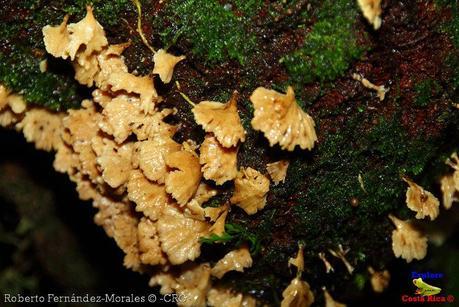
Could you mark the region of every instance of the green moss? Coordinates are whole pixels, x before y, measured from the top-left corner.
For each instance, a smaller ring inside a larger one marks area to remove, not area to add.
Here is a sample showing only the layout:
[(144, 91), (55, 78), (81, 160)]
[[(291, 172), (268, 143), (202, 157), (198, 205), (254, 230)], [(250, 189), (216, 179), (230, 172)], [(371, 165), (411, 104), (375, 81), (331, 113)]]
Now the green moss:
[(356, 34), (354, 28), (355, 18), (357, 14), (355, 3), (343, 0), (337, 1), (333, 1), (327, 0), (323, 5), (317, 16), (318, 20), (313, 26), (310, 33), (307, 36), (302, 47), (294, 52), (282, 58), (282, 61), (285, 65), (291, 77), (296, 81), (302, 83), (308, 83), (316, 80), (323, 81), (333, 80), (338, 77), (343, 75), (348, 68), (352, 60), (360, 58), (365, 48), (358, 45)]
[[(292, 209), (297, 223), (293, 230), (294, 236), (305, 239), (310, 245), (322, 248), (326, 246), (335, 246), (340, 243), (359, 240), (359, 245), (366, 248), (355, 253), (354, 258), (371, 254), (371, 248), (376, 244), (373, 238), (367, 242), (365, 231), (375, 232), (377, 227), (384, 234), (385, 223), (374, 225), (366, 220), (371, 217), (383, 219), (390, 212), (398, 211), (407, 185), (400, 178), (405, 174), (413, 178), (421, 174), (432, 159), (438, 155), (438, 144), (422, 137), (416, 138), (411, 137), (400, 124), (400, 118), (396, 116), (388, 119), (380, 118), (379, 123), (366, 132), (360, 124), (364, 119), (365, 114), (359, 113), (337, 133), (328, 134), (323, 142), (318, 144), (313, 160), (309, 157), (292, 161), (286, 183), (285, 195), (292, 195), (298, 204)], [(362, 232), (359, 238), (348, 236), (357, 226)], [(358, 207), (354, 208), (350, 205), (354, 198), (358, 203)], [(317, 223), (326, 222), (323, 227), (316, 227)], [(340, 231), (335, 231), (338, 224)], [(360, 184), (359, 175), (364, 186)]]
[(262, 6), (263, 8), (264, 1), (262, 0), (233, 0), (232, 3), (237, 9), (240, 12), (246, 16), (250, 17), (255, 15)]
[(79, 106), (80, 98), (78, 94), (78, 87), (72, 77), (67, 75), (62, 75), (50, 72), (41, 73), (39, 69), (39, 62), (43, 59), (37, 58), (23, 50), (15, 50), (7, 54), (0, 52), (0, 82), (12, 90), (23, 94), (26, 101), (47, 107), (56, 110), (66, 109)]
[(428, 106), (431, 101), (432, 98), (440, 93), (441, 89), (441, 85), (436, 81), (432, 79), (427, 79), (420, 82), (415, 85), (416, 99), (415, 97), (414, 105), (422, 108)]
[(202, 237), (200, 241), (206, 244), (226, 244), (230, 242), (235, 246), (239, 246), (245, 243), (250, 243), (250, 252), (255, 255), (259, 253), (261, 247), (260, 242), (257, 236), (251, 232), (245, 227), (237, 224), (227, 223), (225, 226), (225, 232), (221, 235), (212, 234), (208, 237)]
[(93, 6), (96, 17), (101, 24), (113, 26), (121, 22), (120, 17), (121, 15), (134, 10), (134, 7), (131, 0), (113, 0), (109, 1), (99, 0), (76, 0), (71, 2), (72, 4), (64, 9), (67, 13), (71, 14), (76, 13), (85, 13), (87, 4)]
[(192, 44), (192, 52), (201, 57), (207, 62), (212, 63), (220, 62), (230, 59), (238, 60), (241, 64), (246, 62), (249, 55), (253, 53), (256, 45), (256, 37), (246, 30), (244, 18), (236, 16), (231, 10), (227, 9), (216, 0), (173, 0), (167, 2), (164, 14), (164, 19), (158, 18), (154, 22), (159, 29), (164, 29), (163, 22), (172, 24), (161, 33), (162, 40), (168, 45), (174, 44), (177, 39), (182, 38)]

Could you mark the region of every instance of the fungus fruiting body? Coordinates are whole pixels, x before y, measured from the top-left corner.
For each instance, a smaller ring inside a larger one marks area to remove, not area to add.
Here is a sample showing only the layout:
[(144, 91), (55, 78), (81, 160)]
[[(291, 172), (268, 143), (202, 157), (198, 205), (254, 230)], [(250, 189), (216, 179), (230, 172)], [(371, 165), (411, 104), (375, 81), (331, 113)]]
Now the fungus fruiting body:
[(417, 229), (408, 221), (403, 221), (399, 219), (392, 215), (388, 216), (396, 227), (392, 234), (392, 248), (395, 256), (405, 259), (408, 263), (415, 259), (419, 260), (424, 258), (427, 253), (427, 238)]
[(286, 94), (282, 94), (275, 91), (260, 87), (253, 92), (250, 99), (254, 106), (254, 117), (251, 122), (253, 129), (263, 132), (272, 147), (277, 143), (283, 150), (293, 151), (297, 145), (302, 149), (312, 149), (317, 139), (314, 121), (311, 116), (304, 112), (297, 103), (295, 97), (292, 87), (288, 87)]

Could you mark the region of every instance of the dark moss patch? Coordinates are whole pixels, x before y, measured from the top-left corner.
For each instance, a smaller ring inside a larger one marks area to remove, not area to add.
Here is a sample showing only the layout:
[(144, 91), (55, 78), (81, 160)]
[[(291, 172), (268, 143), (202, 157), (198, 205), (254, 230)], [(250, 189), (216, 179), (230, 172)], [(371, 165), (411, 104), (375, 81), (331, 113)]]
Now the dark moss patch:
[(365, 48), (359, 45), (354, 26), (357, 14), (357, 9), (354, 2), (344, 1), (324, 1), (316, 17), (318, 21), (313, 25), (311, 31), (307, 34), (302, 47), (291, 54), (285, 56), (282, 60), (286, 67), (292, 79), (301, 83), (307, 83), (318, 80), (321, 81), (328, 81), (333, 80), (342, 75), (349, 68), (351, 61), (361, 57)]
[[(192, 52), (200, 57), (205, 61), (211, 63), (221, 62), (230, 59), (237, 60), (240, 64), (245, 63), (249, 55), (253, 53), (256, 45), (256, 40), (254, 36), (247, 31), (244, 17), (233, 14), (231, 5), (227, 6), (222, 5), (216, 0), (173, 0), (167, 2), (166, 7), (163, 13), (164, 20), (160, 19), (154, 21), (158, 28), (163, 29), (163, 23), (170, 25), (159, 34), (167, 47), (173, 44), (179, 39), (184, 39), (192, 45)], [(257, 3), (250, 1), (244, 4), (238, 1), (239, 9), (246, 10), (251, 10)]]
[(416, 96), (415, 98), (414, 105), (421, 108), (425, 107), (430, 103), (432, 98), (439, 94), (441, 90), (441, 86), (437, 81), (430, 79), (426, 79), (416, 84), (415, 87)]
[[(44, 58), (37, 58), (23, 51), (14, 50), (7, 55), (0, 51), (0, 82), (12, 90), (23, 94), (26, 101), (40, 105), (55, 110), (64, 110), (70, 108), (77, 108), (80, 104), (82, 98), (87, 94), (87, 90), (79, 86), (75, 83), (71, 74), (62, 74), (50, 71), (43, 73), (39, 70), (39, 62)], [(69, 69), (71, 71), (70, 65)]]
[(436, 0), (436, 4), (440, 7), (446, 9), (450, 11), (450, 18), (445, 22), (441, 24), (440, 29), (449, 35), (455, 46), (457, 49), (459, 46), (459, 3), (456, 1), (440, 0)]

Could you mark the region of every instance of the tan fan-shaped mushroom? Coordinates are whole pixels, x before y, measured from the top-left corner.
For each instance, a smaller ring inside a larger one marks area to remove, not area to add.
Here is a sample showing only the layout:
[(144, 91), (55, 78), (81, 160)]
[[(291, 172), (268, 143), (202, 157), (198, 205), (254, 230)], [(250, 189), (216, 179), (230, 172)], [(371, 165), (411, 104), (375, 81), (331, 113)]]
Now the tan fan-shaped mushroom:
[(83, 19), (77, 23), (68, 25), (68, 29), (70, 41), (68, 47), (68, 53), (71, 59), (73, 60), (76, 54), (80, 49), (81, 45), (86, 45), (82, 52), (83, 56), (88, 56), (94, 52), (99, 51), (104, 47), (108, 45), (108, 42), (105, 36), (105, 33), (102, 27), (97, 21), (94, 17), (92, 8), (89, 6), (87, 6), (87, 13), (84, 19)]
[(75, 169), (79, 167), (79, 161), (78, 157), (68, 145), (61, 143), (58, 147), (56, 151), (55, 159), (53, 163), (53, 166), (56, 171), (63, 173), (67, 173), (70, 175), (74, 173)]
[(26, 109), (26, 104), (22, 96), (21, 95), (13, 94), (9, 94), (6, 100), (12, 112), (16, 114), (20, 114), (24, 112)]
[(392, 248), (395, 256), (400, 257), (404, 259), (409, 263), (414, 259), (418, 260), (422, 259), (426, 256), (427, 250), (427, 237), (425, 236), (410, 223), (411, 222), (401, 220), (390, 214), (389, 216), (396, 228), (392, 233)]
[(166, 164), (165, 160), (167, 155), (170, 153), (180, 151), (181, 145), (177, 143), (172, 139), (168, 137), (161, 137), (159, 136), (152, 139), (137, 143), (135, 150), (138, 156), (139, 167), (148, 179), (160, 183), (164, 183), (167, 172)]
[(206, 296), (210, 287), (210, 268), (207, 263), (201, 264), (190, 263), (181, 267), (180, 272), (161, 272), (157, 274), (150, 279), (149, 285), (153, 287), (157, 285), (161, 286), (160, 293), (164, 295), (176, 292), (178, 296), (183, 299), (178, 302), (178, 306), (195, 307), (206, 307)]
[(126, 95), (119, 95), (112, 99), (105, 107), (102, 113), (104, 117), (103, 121), (99, 123), (101, 130), (108, 134), (113, 136), (115, 141), (120, 144), (124, 142), (133, 131), (132, 129), (135, 123), (138, 123), (140, 114), (139, 111), (138, 101)]
[(168, 256), (169, 261), (174, 265), (181, 264), (188, 260), (193, 260), (200, 256), (200, 238), (208, 235), (209, 225), (205, 222), (187, 217), (175, 207), (169, 206), (164, 210), (164, 214), (158, 221), (158, 231), (161, 242), (162, 249)]
[(138, 220), (130, 209), (128, 204), (121, 202), (116, 202), (104, 197), (97, 197), (94, 201), (93, 205), (99, 210), (94, 219), (97, 224), (103, 227), (107, 234), (109, 236), (114, 238), (118, 246), (125, 252), (124, 265), (135, 270), (138, 270), (140, 263), (138, 244)]
[(188, 266), (185, 266), (185, 268), (177, 279), (178, 285), (176, 290), (177, 294), (183, 297), (186, 297), (187, 299), (179, 303), (180, 306), (187, 307), (206, 307), (206, 299), (207, 293), (210, 287), (210, 269), (209, 265), (205, 263), (206, 264), (192, 264)]
[(314, 302), (314, 296), (311, 290), (309, 285), (306, 281), (302, 281), (299, 277), (295, 277), (291, 282), (287, 288), (282, 292), (283, 299), (281, 303), (281, 307), (307, 307), (311, 306)]
[(164, 255), (161, 249), (159, 238), (157, 232), (156, 226), (154, 222), (147, 218), (143, 217), (140, 221), (138, 225), (138, 233), (139, 245), (140, 259), (143, 264), (154, 265), (161, 264), (165, 264), (167, 260)]
[(92, 93), (93, 101), (103, 108), (105, 108), (110, 101), (111, 103), (112, 98), (113, 98), (111, 94), (109, 92), (99, 89), (95, 89)]
[(215, 181), (217, 185), (221, 185), (227, 181), (232, 180), (237, 176), (237, 156), (238, 148), (236, 147), (226, 148), (221, 145), (213, 135), (207, 134), (200, 148), (200, 161), (204, 178), (206, 179)]
[(228, 206), (226, 205), (222, 205), (224, 206), (214, 207), (208, 207), (204, 208), (205, 214), (205, 216), (209, 218), (211, 220), (209, 221), (215, 222), (218, 218), (224, 212), (228, 210)]
[(259, 172), (249, 167), (250, 168), (243, 168), (239, 171), (235, 181), (235, 190), (233, 195), (231, 198), (231, 203), (241, 207), (247, 214), (251, 215), (264, 208), (266, 204), (266, 197), (269, 190), (269, 179), (267, 178)]
[(378, 30), (380, 27), (382, 22), (381, 17), (382, 10), (381, 7), (381, 0), (358, 0), (358, 3), (363, 14), (370, 24), (372, 24), (375, 30)]
[(447, 175), (443, 177), (442, 177), (440, 182), (443, 199), (443, 205), (445, 209), (450, 209), (452, 205), (453, 202), (455, 202), (459, 201), (459, 199), (457, 195), (457, 192), (454, 177), (451, 175)]
[(133, 170), (130, 174), (129, 180), (127, 184), (128, 198), (136, 204), (136, 211), (145, 213), (144, 214), (149, 218), (154, 221), (160, 217), (164, 209), (170, 202), (170, 196), (166, 193), (164, 185), (160, 185), (149, 181), (139, 170)]
[(172, 137), (177, 130), (177, 126), (171, 125), (163, 121), (164, 118), (171, 114), (173, 114), (177, 111), (174, 109), (164, 109), (159, 112), (155, 112), (152, 114), (146, 114), (139, 117), (137, 122), (133, 124), (133, 131), (136, 135), (138, 140), (144, 140), (157, 138)]
[(185, 216), (202, 221), (205, 221), (205, 212), (204, 210), (195, 199), (191, 199), (193, 200), (189, 201), (184, 209), (184, 212)]
[(166, 186), (166, 191), (176, 199), (179, 205), (185, 205), (193, 196), (197, 190), (201, 179), (201, 173), (199, 159), (192, 153), (185, 150), (169, 153), (166, 157), (166, 164), (171, 170), (166, 176), (165, 184)]
[(215, 222), (210, 228), (210, 233), (220, 236), (225, 232), (225, 228), (226, 220), (229, 210), (229, 206), (228, 205), (224, 205), (226, 206), (223, 206), (224, 210), (218, 217), (215, 221)]
[(289, 160), (281, 160), (276, 162), (270, 163), (267, 164), (267, 171), (275, 185), (279, 184), (281, 182), (285, 182), (286, 177), (289, 164)]
[(8, 108), (1, 111), (0, 112), (0, 126), (3, 127), (9, 127), (14, 125), (21, 121), (22, 117), (15, 113), (11, 111), (12, 110)]
[(65, 140), (70, 146), (77, 142), (89, 141), (95, 136), (96, 136), (99, 130), (98, 124), (102, 117), (95, 109), (93, 102), (89, 100), (85, 100), (81, 103), (83, 108), (75, 110), (68, 110), (68, 115), (63, 118), (63, 127), (68, 131), (68, 136)]
[[(111, 45), (96, 56), (97, 66), (96, 65), (97, 70), (95, 74), (92, 75), (93, 79), (90, 81), (95, 81), (96, 85), (99, 89), (107, 92), (111, 92), (110, 75), (117, 73), (128, 73), (128, 68), (121, 56), (122, 52), (129, 46), (129, 43)], [(91, 76), (91, 67), (83, 67), (79, 68), (78, 66), (74, 68), (78, 73), (78, 68), (84, 71), (88, 69), (87, 75)]]
[(371, 275), (370, 280), (372, 287), (373, 291), (377, 293), (381, 293), (388, 287), (390, 280), (390, 275), (389, 271), (386, 270), (382, 271), (375, 271), (372, 267), (368, 267), (368, 271)]
[(9, 93), (8, 89), (2, 85), (0, 83), (0, 111), (7, 106), (8, 102), (7, 100)]
[(306, 113), (301, 108), (297, 103), (295, 97), (294, 92), (292, 87), (288, 87), (286, 95), (259, 86), (253, 93), (250, 98), (255, 108), (254, 117), (251, 122), (254, 129), (262, 132), (269, 141), (271, 147), (278, 143), (283, 150), (293, 151), (297, 145), (302, 149), (312, 149), (317, 139), (314, 120)]
[(125, 91), (128, 93), (133, 93), (138, 94), (140, 98), (141, 108), (143, 112), (147, 114), (153, 112), (156, 102), (159, 102), (159, 98), (153, 83), (153, 80), (148, 76), (136, 76), (128, 72), (119, 71), (111, 74), (106, 82), (111, 86), (111, 91)]
[(256, 307), (256, 300), (252, 297), (248, 295), (242, 295), (242, 293), (236, 293), (229, 289), (219, 288), (211, 288), (207, 295), (207, 302), (208, 306), (219, 307)]
[[(44, 40), (46, 49), (51, 54), (56, 57), (61, 57), (65, 59), (69, 57), (74, 60), (78, 51), (82, 50), (83, 56), (88, 56), (95, 51), (99, 51), (108, 44), (103, 28), (94, 17), (91, 6), (87, 6), (87, 14), (80, 22), (67, 25), (68, 17), (65, 17), (63, 23), (56, 27), (46, 26), (43, 29)], [(80, 49), (83, 44), (85, 47)]]
[(63, 22), (57, 26), (51, 26), (47, 25), (42, 29), (46, 51), (55, 57), (59, 57), (66, 58), (68, 57), (68, 48), (70, 40), (69, 34), (67, 30), (67, 24), (69, 16), (65, 15)]
[(159, 49), (154, 55), (153, 59), (154, 61), (154, 65), (153, 74), (159, 74), (160, 78), (164, 83), (168, 83), (171, 81), (175, 65), (186, 58), (185, 56), (175, 56), (166, 52), (164, 49)]
[(322, 289), (324, 293), (325, 303), (325, 307), (345, 307), (348, 305), (340, 303), (334, 300), (333, 298), (325, 287), (322, 288)]
[[(102, 177), (105, 182), (113, 188), (118, 188), (128, 180), (132, 168), (131, 163), (133, 144), (129, 143), (119, 145), (108, 139), (93, 138), (93, 142), (92, 146), (97, 155), (97, 160), (96, 160), (102, 171)], [(103, 142), (100, 144), (96, 143)]]
[(237, 102), (238, 96), (237, 92), (234, 92), (230, 100), (226, 103), (222, 103), (210, 101), (204, 101), (196, 105), (192, 110), (196, 122), (203, 127), (206, 132), (213, 133), (221, 145), (228, 148), (237, 145), (239, 141), (244, 143), (245, 139), (245, 132), (240, 120), (237, 108)]
[(151, 287), (160, 286), (160, 294), (164, 295), (173, 293), (178, 286), (178, 284), (176, 280), (175, 281), (175, 277), (171, 272), (171, 271), (166, 272), (164, 271), (160, 271), (158, 272), (157, 272), (150, 278), (149, 282), (149, 286)]
[(243, 272), (244, 268), (248, 268), (252, 266), (252, 259), (249, 250), (247, 246), (244, 246), (240, 248), (232, 251), (226, 254), (223, 258), (218, 261), (212, 269), (211, 272), (212, 275), (220, 279), (228, 272), (231, 271)]
[(87, 175), (90, 180), (95, 183), (99, 182), (102, 174), (99, 169), (97, 161), (97, 157), (93, 149), (90, 141), (84, 141), (80, 142), (74, 143), (73, 149), (79, 160), (79, 166), (80, 166), (79, 170), (82, 175)]
[(422, 219), (428, 216), (433, 220), (438, 216), (440, 203), (438, 199), (434, 195), (428, 191), (424, 190), (423, 188), (407, 178), (404, 178), (404, 181), (408, 183), (409, 187), (406, 193), (406, 203), (408, 208), (417, 213), (416, 216), (417, 219)]
[(217, 195), (217, 190), (205, 183), (201, 182), (192, 200), (187, 203), (185, 210), (185, 214), (191, 217), (204, 221), (205, 219), (205, 209), (201, 205), (203, 204), (216, 195)]
[(23, 120), (17, 124), (17, 128), (22, 129), (24, 136), (28, 142), (33, 142), (36, 148), (47, 151), (56, 150), (62, 142), (61, 136), (63, 115), (58, 113), (53, 113), (44, 109), (32, 109), (27, 112)]
[(0, 84), (0, 126), (4, 127), (8, 127), (13, 125), (19, 122), (23, 117), (24, 112), (25, 112), (27, 107), (25, 101), (21, 95), (13, 94), (6, 88)]
[(94, 55), (84, 56), (78, 58), (78, 61), (75, 61), (72, 63), (74, 68), (75, 74), (75, 78), (79, 83), (90, 87), (94, 85), (94, 82), (97, 76), (100, 71), (99, 63), (98, 62), (97, 57), (94, 53)]
[(291, 265), (292, 265), (296, 267), (299, 272), (303, 272), (304, 270), (304, 253), (303, 249), (304, 249), (302, 245), (300, 245), (298, 249), (298, 252), (296, 257), (294, 258), (290, 258), (288, 262), (289, 267)]

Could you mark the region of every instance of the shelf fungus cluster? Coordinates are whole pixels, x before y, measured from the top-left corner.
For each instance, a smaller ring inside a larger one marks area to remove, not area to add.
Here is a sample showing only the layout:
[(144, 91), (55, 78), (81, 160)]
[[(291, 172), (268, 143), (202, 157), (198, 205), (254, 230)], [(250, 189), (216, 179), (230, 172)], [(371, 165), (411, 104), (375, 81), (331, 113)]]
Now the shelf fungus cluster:
[[(208, 133), (199, 153), (199, 146), (190, 140), (180, 144), (172, 139), (178, 128), (164, 121), (165, 117), (175, 113), (174, 109), (164, 108), (160, 111), (156, 106), (161, 102), (150, 76), (137, 76), (129, 72), (121, 54), (128, 44), (109, 45), (102, 27), (95, 19), (91, 7), (87, 7), (87, 16), (78, 23), (68, 24), (67, 16), (59, 26), (46, 26), (43, 30), (46, 50), (53, 56), (71, 60), (75, 70), (75, 78), (82, 84), (95, 87), (92, 99), (83, 101), (81, 109), (58, 113), (27, 105), (21, 97), (0, 86), (0, 125), (21, 130), (29, 142), (34, 142), (37, 149), (56, 152), (54, 164), (55, 169), (68, 175), (76, 184), (80, 199), (91, 200), (98, 211), (94, 219), (125, 253), (124, 264), (135, 271), (152, 274), (150, 286), (161, 286), (161, 293), (175, 293), (185, 296), (182, 306), (256, 306), (253, 298), (212, 284), (230, 271), (242, 272), (253, 264), (249, 249), (244, 246), (230, 252), (214, 265), (200, 262), (201, 238), (214, 234), (220, 235), (224, 233), (225, 220), (230, 208), (228, 203), (218, 207), (202, 208), (203, 204), (218, 194), (217, 190), (202, 179), (214, 180), (217, 186), (231, 180), (248, 180), (254, 191), (245, 190), (234, 194), (240, 196), (241, 204), (252, 201), (258, 209), (264, 205), (264, 198), (269, 189), (269, 181), (255, 171), (243, 169), (238, 172), (236, 162), (238, 143), (243, 142), (246, 136), (237, 113), (236, 94), (228, 104), (209, 102), (199, 104), (194, 111), (197, 120)], [(155, 55), (156, 72), (164, 82), (170, 81), (172, 71), (166, 71), (165, 66), (172, 67), (183, 58), (169, 56), (159, 51)]]
[[(427, 236), (410, 221), (403, 221), (392, 215), (388, 215), (395, 227), (395, 229), (392, 234), (392, 248), (395, 256), (405, 259), (408, 263), (415, 259), (419, 260), (425, 258), (427, 251)], [(406, 204), (408, 208), (416, 213), (415, 219), (425, 219), (427, 216), (432, 221), (437, 218), (440, 212), (440, 201), (433, 194), (417, 184), (410, 179), (404, 176), (402, 179), (409, 185), (406, 194)], [(456, 152), (445, 162), (454, 170), (452, 174), (445, 175), (440, 180), (440, 186), (442, 194), (442, 201), (445, 209), (450, 209), (453, 203), (458, 201), (459, 184), (459, 159)]]
[[(75, 184), (80, 198), (91, 202), (97, 210), (94, 219), (116, 243), (125, 254), (124, 265), (135, 271), (151, 275), (150, 286), (159, 286), (162, 294), (176, 293), (185, 298), (179, 306), (256, 306), (254, 297), (223, 287), (227, 275), (247, 273), (254, 263), (249, 247), (243, 242), (226, 253), (221, 259), (213, 261), (201, 256), (202, 239), (225, 235), (226, 219), (232, 210), (254, 216), (266, 207), (270, 186), (282, 185), (286, 180), (290, 162), (284, 159), (268, 163), (265, 170), (238, 164), (238, 153), (247, 135), (238, 112), (238, 94), (236, 90), (227, 102), (203, 101), (193, 105), (191, 112), (197, 125), (206, 133), (201, 145), (192, 140), (177, 142), (176, 134), (180, 127), (168, 119), (178, 113), (176, 109), (168, 107), (156, 90), (153, 78), (158, 78), (164, 83), (172, 82), (174, 67), (186, 57), (175, 56), (162, 49), (154, 51), (152, 75), (140, 76), (128, 70), (122, 54), (130, 43), (110, 45), (103, 28), (95, 18), (91, 7), (87, 7), (87, 14), (80, 22), (70, 23), (67, 15), (58, 26), (45, 26), (42, 31), (47, 52), (55, 57), (70, 61), (75, 71), (75, 80), (93, 90), (92, 97), (81, 102), (81, 109), (56, 112), (26, 104), (21, 96), (0, 85), (0, 126), (18, 129), (38, 149), (55, 152), (54, 169), (67, 174)], [(298, 104), (292, 87), (288, 87), (285, 94), (259, 86), (249, 97), (255, 112), (250, 126), (266, 138), (270, 147), (277, 146), (283, 151), (312, 150), (317, 140), (314, 119)], [(427, 237), (410, 222), (388, 215), (395, 227), (392, 233), (392, 248), (395, 256), (410, 261), (426, 257)], [(313, 291), (302, 275), (305, 270), (303, 246), (299, 246), (297, 256), (288, 261), (297, 273), (282, 293), (281, 307), (310, 306), (316, 301)], [(407, 207), (416, 213), (416, 219), (436, 219), (440, 211), (440, 201), (431, 193), (408, 178), (404, 178), (408, 186), (406, 197)], [(459, 198), (459, 157), (454, 153), (448, 161), (454, 172), (440, 179), (444, 208), (449, 209)], [(365, 17), (377, 30), (381, 25), (381, 0), (357, 0)], [(357, 261), (347, 261), (348, 250), (339, 245), (334, 249), (327, 249), (327, 256), (337, 258), (350, 275), (354, 272)], [(371, 284), (375, 292), (382, 292), (388, 286), (390, 275), (388, 271), (376, 271), (370, 266)], [(385, 99), (388, 88), (375, 85), (361, 75), (354, 73), (353, 78), (367, 88), (374, 90), (381, 101)], [(325, 275), (335, 271), (323, 251), (316, 260), (323, 262)], [(327, 289), (322, 287), (326, 306), (347, 306), (334, 300)], [(205, 204), (220, 193), (229, 199), (217, 206)], [(367, 193), (359, 174), (362, 190)]]

